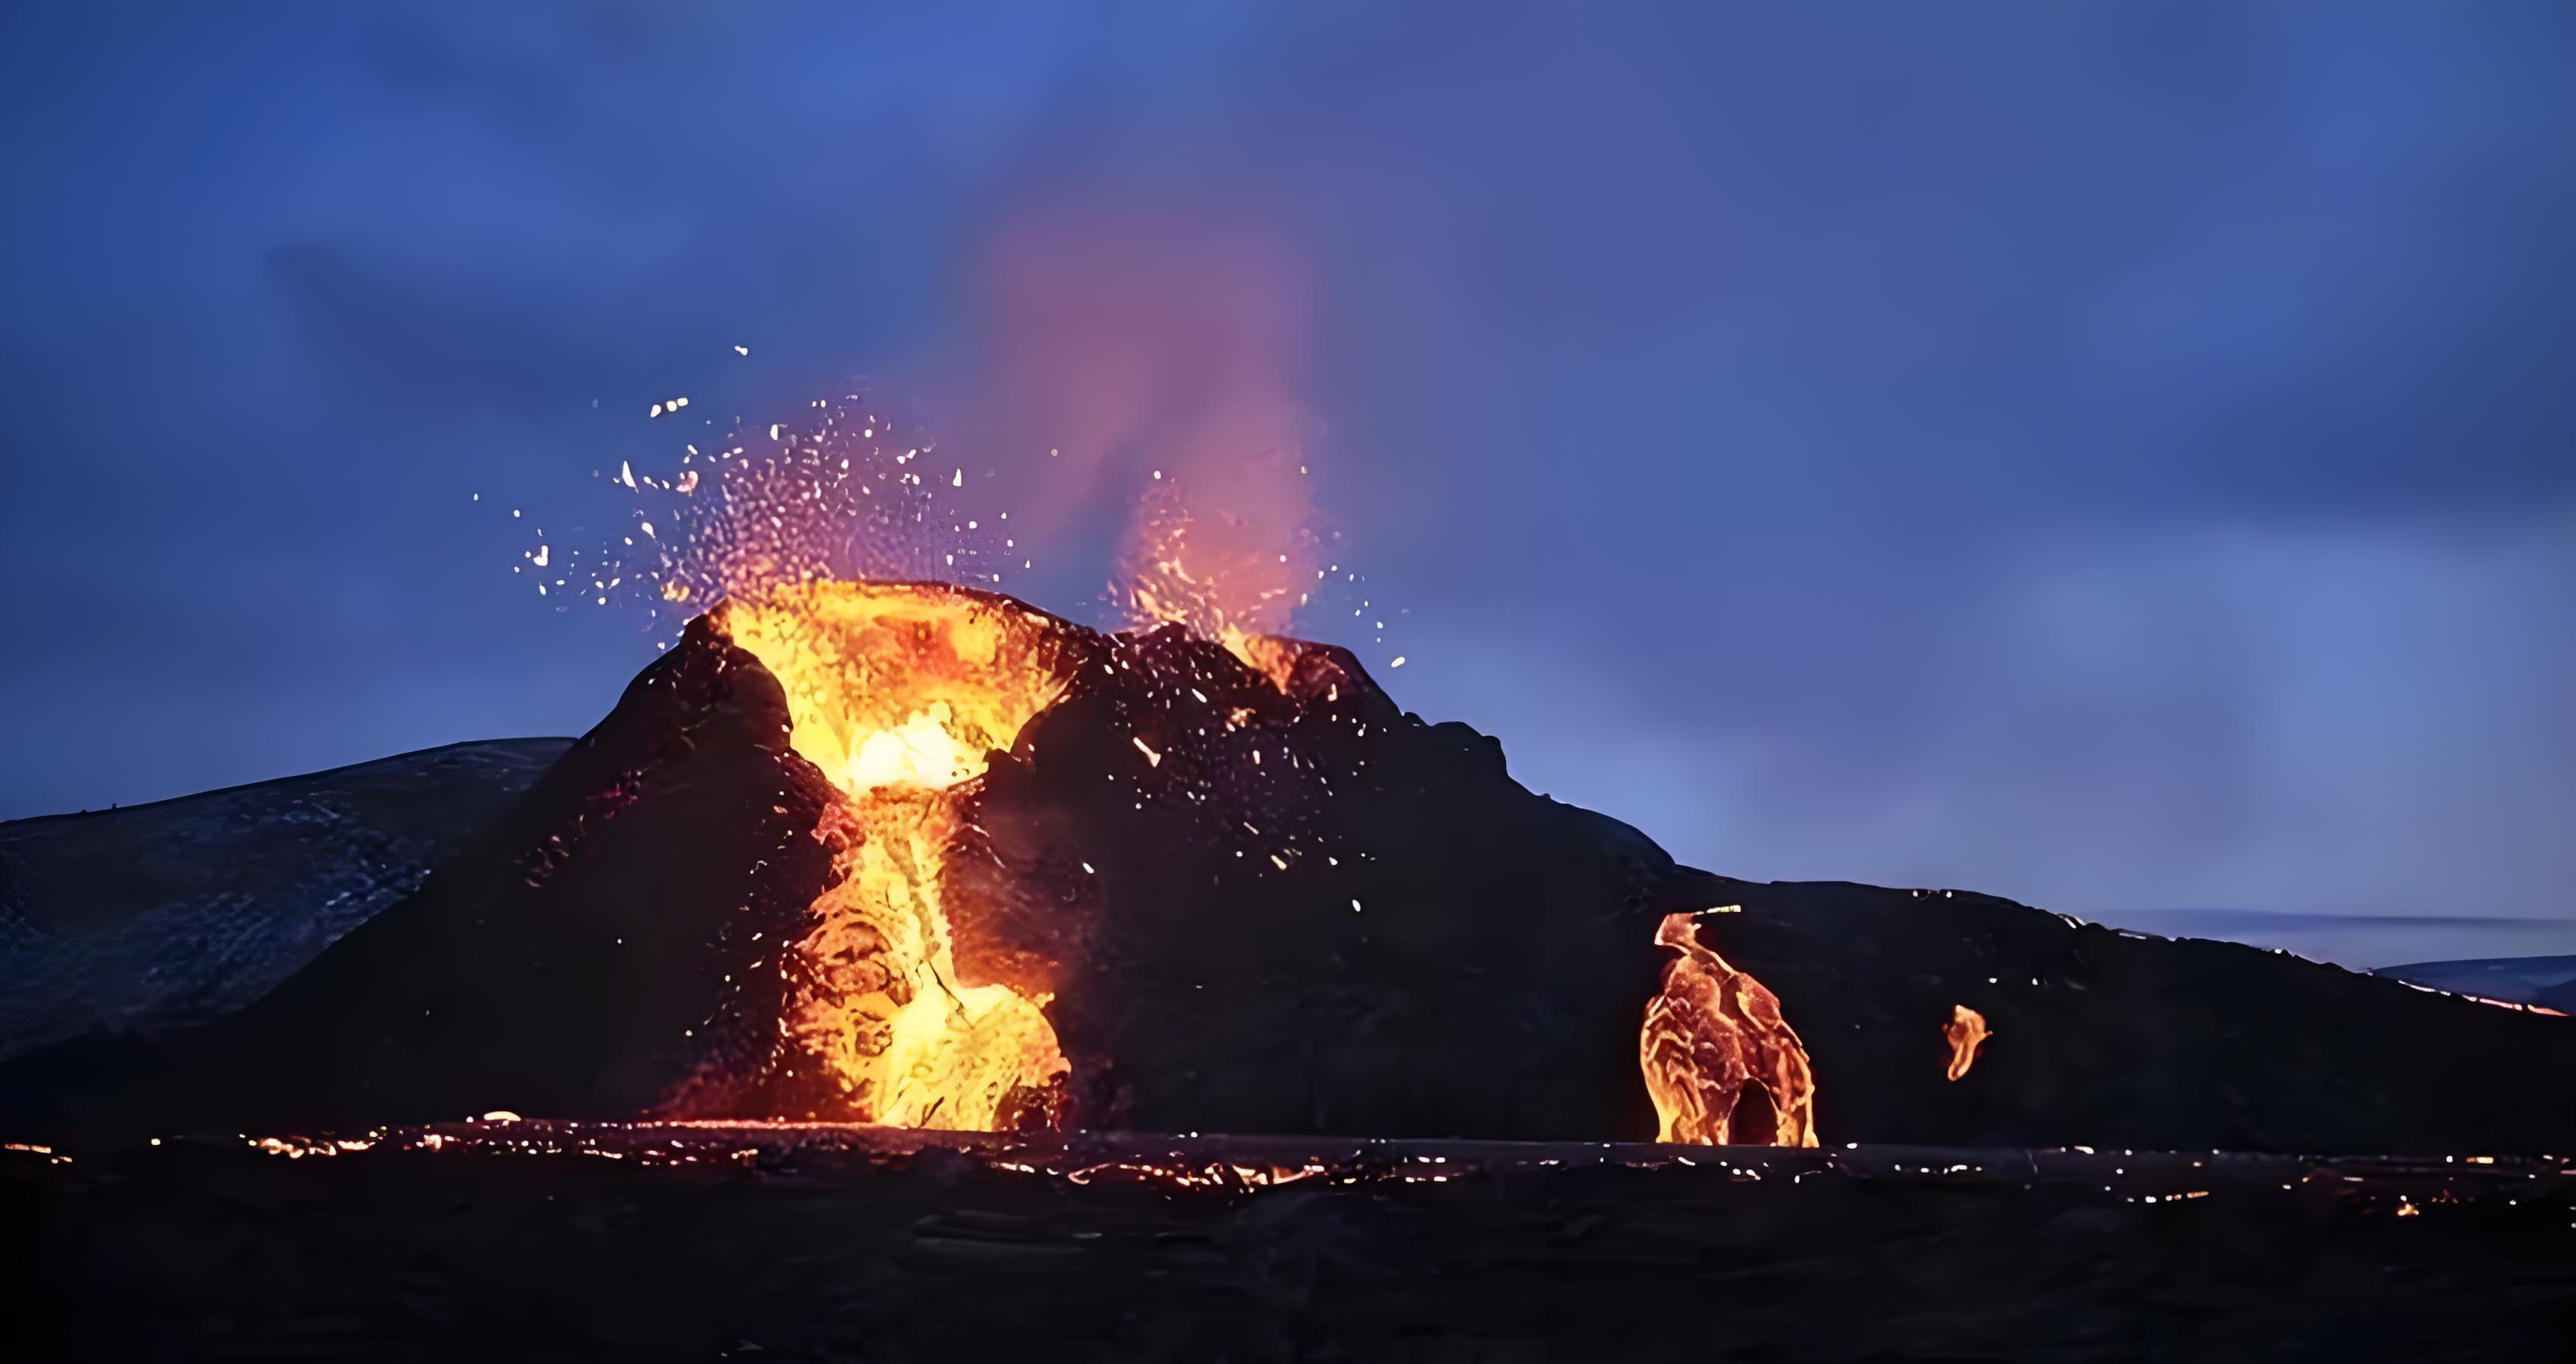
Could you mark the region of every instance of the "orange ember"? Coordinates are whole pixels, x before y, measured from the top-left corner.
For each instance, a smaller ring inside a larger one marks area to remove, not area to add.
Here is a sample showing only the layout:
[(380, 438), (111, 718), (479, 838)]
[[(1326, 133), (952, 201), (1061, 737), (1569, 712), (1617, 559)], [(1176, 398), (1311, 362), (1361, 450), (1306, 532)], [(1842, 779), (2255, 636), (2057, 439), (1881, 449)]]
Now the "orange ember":
[(1991, 1035), (1983, 1017), (1979, 1012), (1964, 1005), (1954, 1005), (1952, 1020), (1944, 1026), (1944, 1034), (1953, 1050), (1946, 1077), (1955, 1082), (1968, 1073), (1981, 1047)]
[(805, 969), (781, 1027), (787, 1041), (824, 1066), (846, 1098), (848, 1119), (894, 1126), (996, 1131), (1005, 1115), (1069, 1070), (1044, 1009), (1050, 998), (995, 982), (971, 983), (955, 958), (944, 876), (964, 793), (985, 771), (990, 750), (1008, 750), (1023, 726), (1062, 693), (1047, 617), (1007, 601), (942, 586), (813, 581), (782, 585), (752, 599), (727, 601), (714, 612), (714, 624), (782, 683), (793, 722), (789, 743), (839, 789), (818, 833), (835, 848), (836, 883), (815, 902), (816, 925), (794, 949)]
[(1819, 1145), (1813, 1118), (1813, 1078), (1804, 1045), (1783, 1018), (1776, 996), (1750, 976), (1738, 971), (1698, 940), (1695, 915), (1675, 912), (1663, 918), (1654, 941), (1681, 954), (1665, 968), (1661, 993), (1648, 1005), (1640, 1037), (1640, 1064), (1659, 1118), (1658, 1141), (1688, 1144), (1769, 1144), (1802, 1148)]

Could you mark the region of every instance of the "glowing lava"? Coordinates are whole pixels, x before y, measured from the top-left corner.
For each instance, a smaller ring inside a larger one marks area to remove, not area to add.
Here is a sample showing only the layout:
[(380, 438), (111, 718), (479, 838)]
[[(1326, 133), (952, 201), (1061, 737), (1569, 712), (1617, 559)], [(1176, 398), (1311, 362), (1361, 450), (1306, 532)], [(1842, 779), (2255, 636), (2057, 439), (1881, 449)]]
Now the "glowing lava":
[(1952, 1056), (1947, 1069), (1947, 1079), (1955, 1082), (1968, 1073), (1982, 1045), (1991, 1034), (1981, 1013), (1964, 1005), (1954, 1005), (1952, 1020), (1944, 1028), (1944, 1034), (1952, 1049)]
[[(979, 843), (984, 777), (996, 751), (1010, 752), (1028, 725), (1120, 652), (1155, 636), (1099, 637), (1002, 596), (948, 585), (811, 579), (737, 593), (710, 612), (709, 627), (756, 659), (784, 690), (790, 748), (831, 784), (813, 835), (832, 851), (832, 879), (811, 902), (811, 925), (775, 959), (786, 989), (772, 1071), (794, 1080), (771, 1115), (977, 1132), (1062, 1123), (1077, 1084), (1048, 1012), (1065, 963), (996, 958), (979, 936), (991, 909), (974, 876), (951, 879), (952, 860)], [(1770, 992), (1698, 941), (1691, 914), (1664, 918), (1655, 942), (1678, 951), (1646, 1013), (1638, 1053), (1664, 1142), (1816, 1146), (1809, 1059)], [(1303, 647), (1296, 642), (1235, 630), (1223, 641), (1285, 690)], [(1132, 735), (1148, 770), (1165, 770), (1173, 736)]]
[(972, 980), (956, 959), (945, 893), (949, 846), (961, 827), (960, 802), (996, 749), (1008, 751), (1022, 727), (1063, 692), (1052, 619), (1011, 601), (938, 585), (810, 581), (719, 605), (712, 623), (777, 678), (789, 699), (792, 749), (819, 769), (841, 793), (816, 834), (835, 849), (835, 882), (815, 903), (816, 924), (790, 952), (791, 994), (782, 1037), (827, 1072), (847, 1106), (842, 1118), (894, 1126), (996, 1131), (1031, 1110), (1068, 1066), (1044, 1011), (1050, 996)]
[(1662, 919), (1655, 941), (1682, 954), (1665, 968), (1661, 993), (1648, 1005), (1640, 1039), (1640, 1064), (1660, 1121), (1657, 1141), (1688, 1144), (1769, 1144), (1804, 1148), (1819, 1145), (1813, 1118), (1813, 1078), (1804, 1046), (1785, 1020), (1773, 993), (1699, 942), (1694, 914), (1676, 913)]

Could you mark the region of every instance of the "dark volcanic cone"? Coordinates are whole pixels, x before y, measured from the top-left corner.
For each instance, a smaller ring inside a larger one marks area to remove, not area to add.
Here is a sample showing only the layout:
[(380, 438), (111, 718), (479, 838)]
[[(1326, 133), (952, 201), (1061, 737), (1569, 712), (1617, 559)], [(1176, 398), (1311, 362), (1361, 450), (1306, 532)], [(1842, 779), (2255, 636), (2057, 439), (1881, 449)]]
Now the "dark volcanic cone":
[(1459, 724), (1429, 725), (1402, 713), (1344, 650), (1306, 646), (1283, 690), (1210, 643), (1169, 628), (1125, 645), (1114, 685), (1078, 692), (1037, 718), (1018, 753), (988, 771), (975, 807), (982, 845), (956, 867), (999, 912), (960, 920), (961, 938), (981, 934), (1059, 961), (1053, 1020), (1069, 1060), (1078, 1122), (1141, 1129), (1567, 1138), (1653, 1134), (1655, 1118), (1637, 1070), (1637, 1027), (1663, 961), (1651, 938), (1662, 913), (1700, 907), (1701, 882), (1629, 828), (1532, 794), (1508, 778), (1499, 744)]
[[(1651, 935), (1663, 912), (1697, 907), (1698, 882), (1633, 830), (1531, 794), (1506, 776), (1498, 744), (1460, 725), (1431, 726), (1403, 714), (1344, 650), (1280, 641), (1269, 653), (1278, 681), (1178, 628), (1111, 637), (1038, 616), (1061, 690), (964, 789), (940, 885), (961, 985), (1003, 984), (1040, 999), (1070, 1071), (1051, 1094), (1021, 1096), (1073, 1127), (1557, 1138), (1653, 1133), (1654, 1116), (1636, 1069), (1637, 1024), (1662, 962)], [(691, 1116), (848, 1117), (846, 1097), (814, 1082), (817, 1059), (790, 1042), (757, 1082), (680, 1098)]]
[[(1043, 700), (925, 795), (871, 804), (872, 771), (965, 762), (821, 731), (806, 670), (779, 677), (722, 611), (700, 622), (472, 849), (248, 1010), (188, 1034), (68, 1042), (0, 1070), (0, 1103), (24, 1123), (236, 1130), (448, 1119), (497, 1107), (548, 1117), (872, 1117), (891, 1099), (911, 1000), (1003, 988), (1042, 1007), (1061, 1077), (1001, 1093), (991, 1121), (1157, 1130), (1641, 1140), (1657, 1130), (1638, 1058), (1640, 1025), (1670, 952), (1654, 945), (1664, 915), (1739, 905), (1703, 921), (1700, 942), (1770, 989), (1812, 1058), (1822, 1139), (2427, 1152), (2567, 1150), (2576, 1126), (2557, 1079), (2576, 1070), (2576, 1021), (2506, 1011), (2248, 948), (2121, 935), (1999, 900), (1830, 885), (1749, 885), (1679, 866), (1633, 828), (1522, 789), (1490, 737), (1404, 714), (1345, 651), (1275, 640), (1253, 651), (1263, 669), (1177, 630), (1106, 636), (961, 588), (852, 589), (899, 605), (826, 649), (847, 678), (891, 686), (930, 666), (986, 668), (930, 617), (978, 612), (1008, 625), (1010, 666), (1042, 672)], [(875, 927), (819, 932), (862, 892), (863, 853), (905, 870), (904, 902), (935, 901), (940, 970)], [(1960, 1004), (1982, 1013), (1994, 1036), (1957, 1082), (1943, 1030)], [(925, 1126), (961, 1109), (907, 1109)]]

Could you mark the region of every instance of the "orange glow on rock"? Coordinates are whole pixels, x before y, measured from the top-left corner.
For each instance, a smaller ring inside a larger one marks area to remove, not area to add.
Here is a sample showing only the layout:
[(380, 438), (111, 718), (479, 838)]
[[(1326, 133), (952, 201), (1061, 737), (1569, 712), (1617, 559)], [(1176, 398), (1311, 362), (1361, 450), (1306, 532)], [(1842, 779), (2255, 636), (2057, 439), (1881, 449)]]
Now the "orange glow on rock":
[(1665, 968), (1661, 993), (1649, 1003), (1640, 1036), (1640, 1064), (1659, 1118), (1658, 1141), (1685, 1144), (1764, 1144), (1808, 1148), (1819, 1145), (1813, 1117), (1814, 1082), (1806, 1051), (1770, 991), (1700, 942), (1693, 913), (1674, 913), (1661, 920), (1655, 942), (1681, 954)]
[(1991, 1035), (1983, 1017), (1979, 1012), (1964, 1005), (1954, 1005), (1952, 1020), (1944, 1028), (1944, 1034), (1953, 1052), (1947, 1070), (1947, 1078), (1954, 1082), (1964, 1077), (1970, 1070), (1982, 1045)]

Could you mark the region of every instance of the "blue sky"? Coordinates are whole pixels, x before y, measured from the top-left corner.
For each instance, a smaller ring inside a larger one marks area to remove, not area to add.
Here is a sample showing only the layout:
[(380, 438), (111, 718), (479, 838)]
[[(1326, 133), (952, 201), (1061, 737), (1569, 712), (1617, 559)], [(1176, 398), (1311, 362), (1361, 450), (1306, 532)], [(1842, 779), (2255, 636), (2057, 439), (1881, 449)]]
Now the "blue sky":
[(2359, 962), (2576, 949), (2576, 253), (2576, 18), (2564, 5), (1175, 5), (1068, 6), (12, 5), (0, 18), (0, 238), (14, 267), (0, 282), (0, 555), (16, 614), (0, 685), (0, 818), (160, 797), (458, 739), (586, 729), (659, 638), (635, 609), (556, 611), (510, 573), (531, 517), (561, 541), (611, 533), (623, 512), (592, 471), (669, 462), (674, 432), (643, 413), (669, 394), (751, 420), (863, 376), (984, 476), (1051, 512), (1027, 596), (1092, 616), (1136, 485), (1190, 439), (1150, 398), (1087, 453), (1076, 484), (1037, 461), (1091, 371), (1019, 355), (992, 262), (1014, 241), (1075, 242), (1053, 268), (1188, 320), (1187, 334), (1044, 333), (1050, 357), (1122, 344), (1235, 358), (1299, 412), (1317, 511), (1390, 627), (1360, 639), (1320, 612), (1300, 628), (1361, 645), (1408, 708), (1499, 733), (1524, 782), (1638, 824), (1686, 861), (1742, 876), (1974, 887), (2099, 918), (2217, 910), (2319, 916), (2231, 932)]

